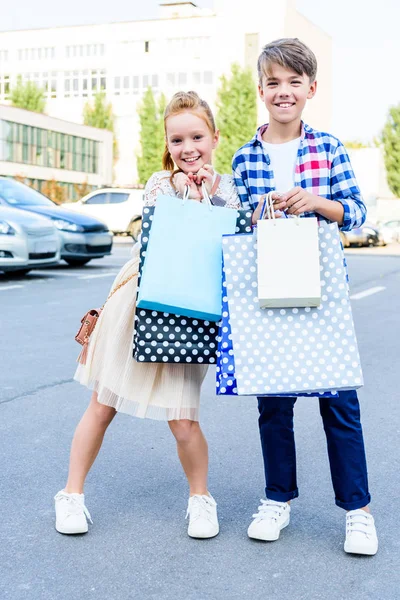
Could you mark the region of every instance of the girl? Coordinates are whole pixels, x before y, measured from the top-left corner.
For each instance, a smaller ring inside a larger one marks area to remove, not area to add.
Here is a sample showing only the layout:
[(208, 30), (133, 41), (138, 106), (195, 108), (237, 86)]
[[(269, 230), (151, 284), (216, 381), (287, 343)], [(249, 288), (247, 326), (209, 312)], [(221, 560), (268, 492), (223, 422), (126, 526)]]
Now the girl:
[[(198, 421), (200, 389), (208, 367), (198, 364), (138, 363), (132, 357), (132, 346), (139, 260), (139, 243), (133, 248), (133, 257), (122, 269), (112, 287), (113, 294), (106, 303), (90, 340), (86, 364), (78, 367), (75, 379), (94, 391), (89, 405), (76, 429), (72, 444), (68, 479), (64, 489), (55, 496), (56, 530), (65, 534), (87, 533), (90, 516), (84, 502), (83, 488), (86, 477), (100, 449), (106, 429), (118, 411), (141, 417), (166, 420), (177, 442), (178, 455), (189, 484), (188, 514), (189, 518), (188, 536), (207, 539), (219, 533), (216, 504), (207, 487), (208, 461), (208, 447)], [(216, 177), (211, 164), (212, 152), (218, 144), (219, 132), (208, 104), (194, 92), (178, 92), (171, 100), (164, 114), (165, 148), (162, 162), (165, 170), (152, 175), (145, 188), (145, 206), (155, 205), (158, 194), (182, 196), (186, 185), (190, 188), (189, 197), (194, 201), (202, 201), (201, 187), (203, 183), (210, 194)], [(227, 207), (238, 209), (240, 204), (232, 178), (222, 174), (216, 193), (219, 203), (224, 202)]]

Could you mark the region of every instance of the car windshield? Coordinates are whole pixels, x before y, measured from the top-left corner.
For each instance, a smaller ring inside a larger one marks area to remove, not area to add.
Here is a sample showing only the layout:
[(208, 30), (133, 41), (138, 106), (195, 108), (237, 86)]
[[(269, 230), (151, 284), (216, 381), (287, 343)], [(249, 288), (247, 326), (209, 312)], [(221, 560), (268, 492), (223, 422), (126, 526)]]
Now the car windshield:
[(11, 180), (0, 179), (0, 198), (4, 200), (8, 205), (13, 206), (54, 206), (54, 203), (49, 199), (35, 190), (21, 183)]

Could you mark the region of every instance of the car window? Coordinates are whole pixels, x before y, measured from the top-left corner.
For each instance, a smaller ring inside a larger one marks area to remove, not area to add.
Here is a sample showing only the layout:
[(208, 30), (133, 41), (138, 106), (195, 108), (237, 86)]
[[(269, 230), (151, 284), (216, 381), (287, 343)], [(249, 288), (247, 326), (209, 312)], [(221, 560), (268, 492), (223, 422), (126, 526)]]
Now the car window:
[(106, 204), (107, 202), (107, 195), (109, 194), (103, 193), (99, 193), (87, 199), (84, 204), (92, 204), (90, 205), (97, 204)]
[(0, 179), (0, 196), (9, 206), (54, 206), (55, 204), (45, 196), (33, 189), (19, 182), (11, 180)]
[(114, 204), (122, 203), (128, 200), (130, 194), (126, 193), (109, 193), (109, 203)]

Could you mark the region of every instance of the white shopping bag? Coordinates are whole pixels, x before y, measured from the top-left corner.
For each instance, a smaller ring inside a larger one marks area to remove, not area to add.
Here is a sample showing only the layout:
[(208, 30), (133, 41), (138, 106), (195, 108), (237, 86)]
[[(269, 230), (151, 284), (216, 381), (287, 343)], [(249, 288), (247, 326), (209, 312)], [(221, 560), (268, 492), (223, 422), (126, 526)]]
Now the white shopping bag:
[(270, 219), (257, 221), (258, 274), (258, 300), (260, 308), (316, 307), (320, 305), (321, 295), (318, 226), (317, 218), (275, 218), (271, 197), (269, 193), (266, 200), (266, 206)]

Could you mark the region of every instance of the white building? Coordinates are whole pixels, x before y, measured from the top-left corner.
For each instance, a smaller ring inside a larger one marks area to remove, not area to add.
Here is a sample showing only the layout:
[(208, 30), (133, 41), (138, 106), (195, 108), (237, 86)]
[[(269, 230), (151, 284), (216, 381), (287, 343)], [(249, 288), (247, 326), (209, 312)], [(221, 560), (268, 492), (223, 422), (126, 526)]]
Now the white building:
[[(220, 75), (229, 73), (233, 61), (252, 68), (256, 75), (256, 60), (263, 45), (271, 40), (287, 36), (300, 38), (314, 50), (319, 61), (318, 92), (307, 109), (305, 118), (318, 128), (329, 129), (331, 121), (331, 84), (332, 77), (330, 37), (296, 11), (295, 0), (247, 0), (243, 2), (232, 0), (215, 0), (214, 9), (201, 9), (192, 2), (164, 2), (160, 4), (159, 18), (151, 20), (0, 33), (0, 102), (7, 102), (10, 89), (19, 74), (45, 87), (48, 115), (81, 123), (83, 106), (97, 90), (104, 89), (114, 109), (120, 158), (115, 167), (116, 183), (123, 185), (137, 182), (135, 156), (139, 149), (139, 128), (137, 108), (143, 93), (149, 85), (157, 92), (163, 91), (169, 99), (175, 91), (195, 89), (214, 107)], [(265, 108), (260, 104), (259, 122), (267, 121)]]
[(40, 190), (46, 181), (55, 180), (65, 188), (66, 199), (74, 199), (76, 195), (76, 185), (85, 183), (89, 186), (96, 187), (112, 184), (113, 174), (113, 160), (112, 155), (113, 137), (111, 132), (67, 121), (41, 114), (9, 106), (0, 105), (0, 176), (18, 176), (27, 180)]

